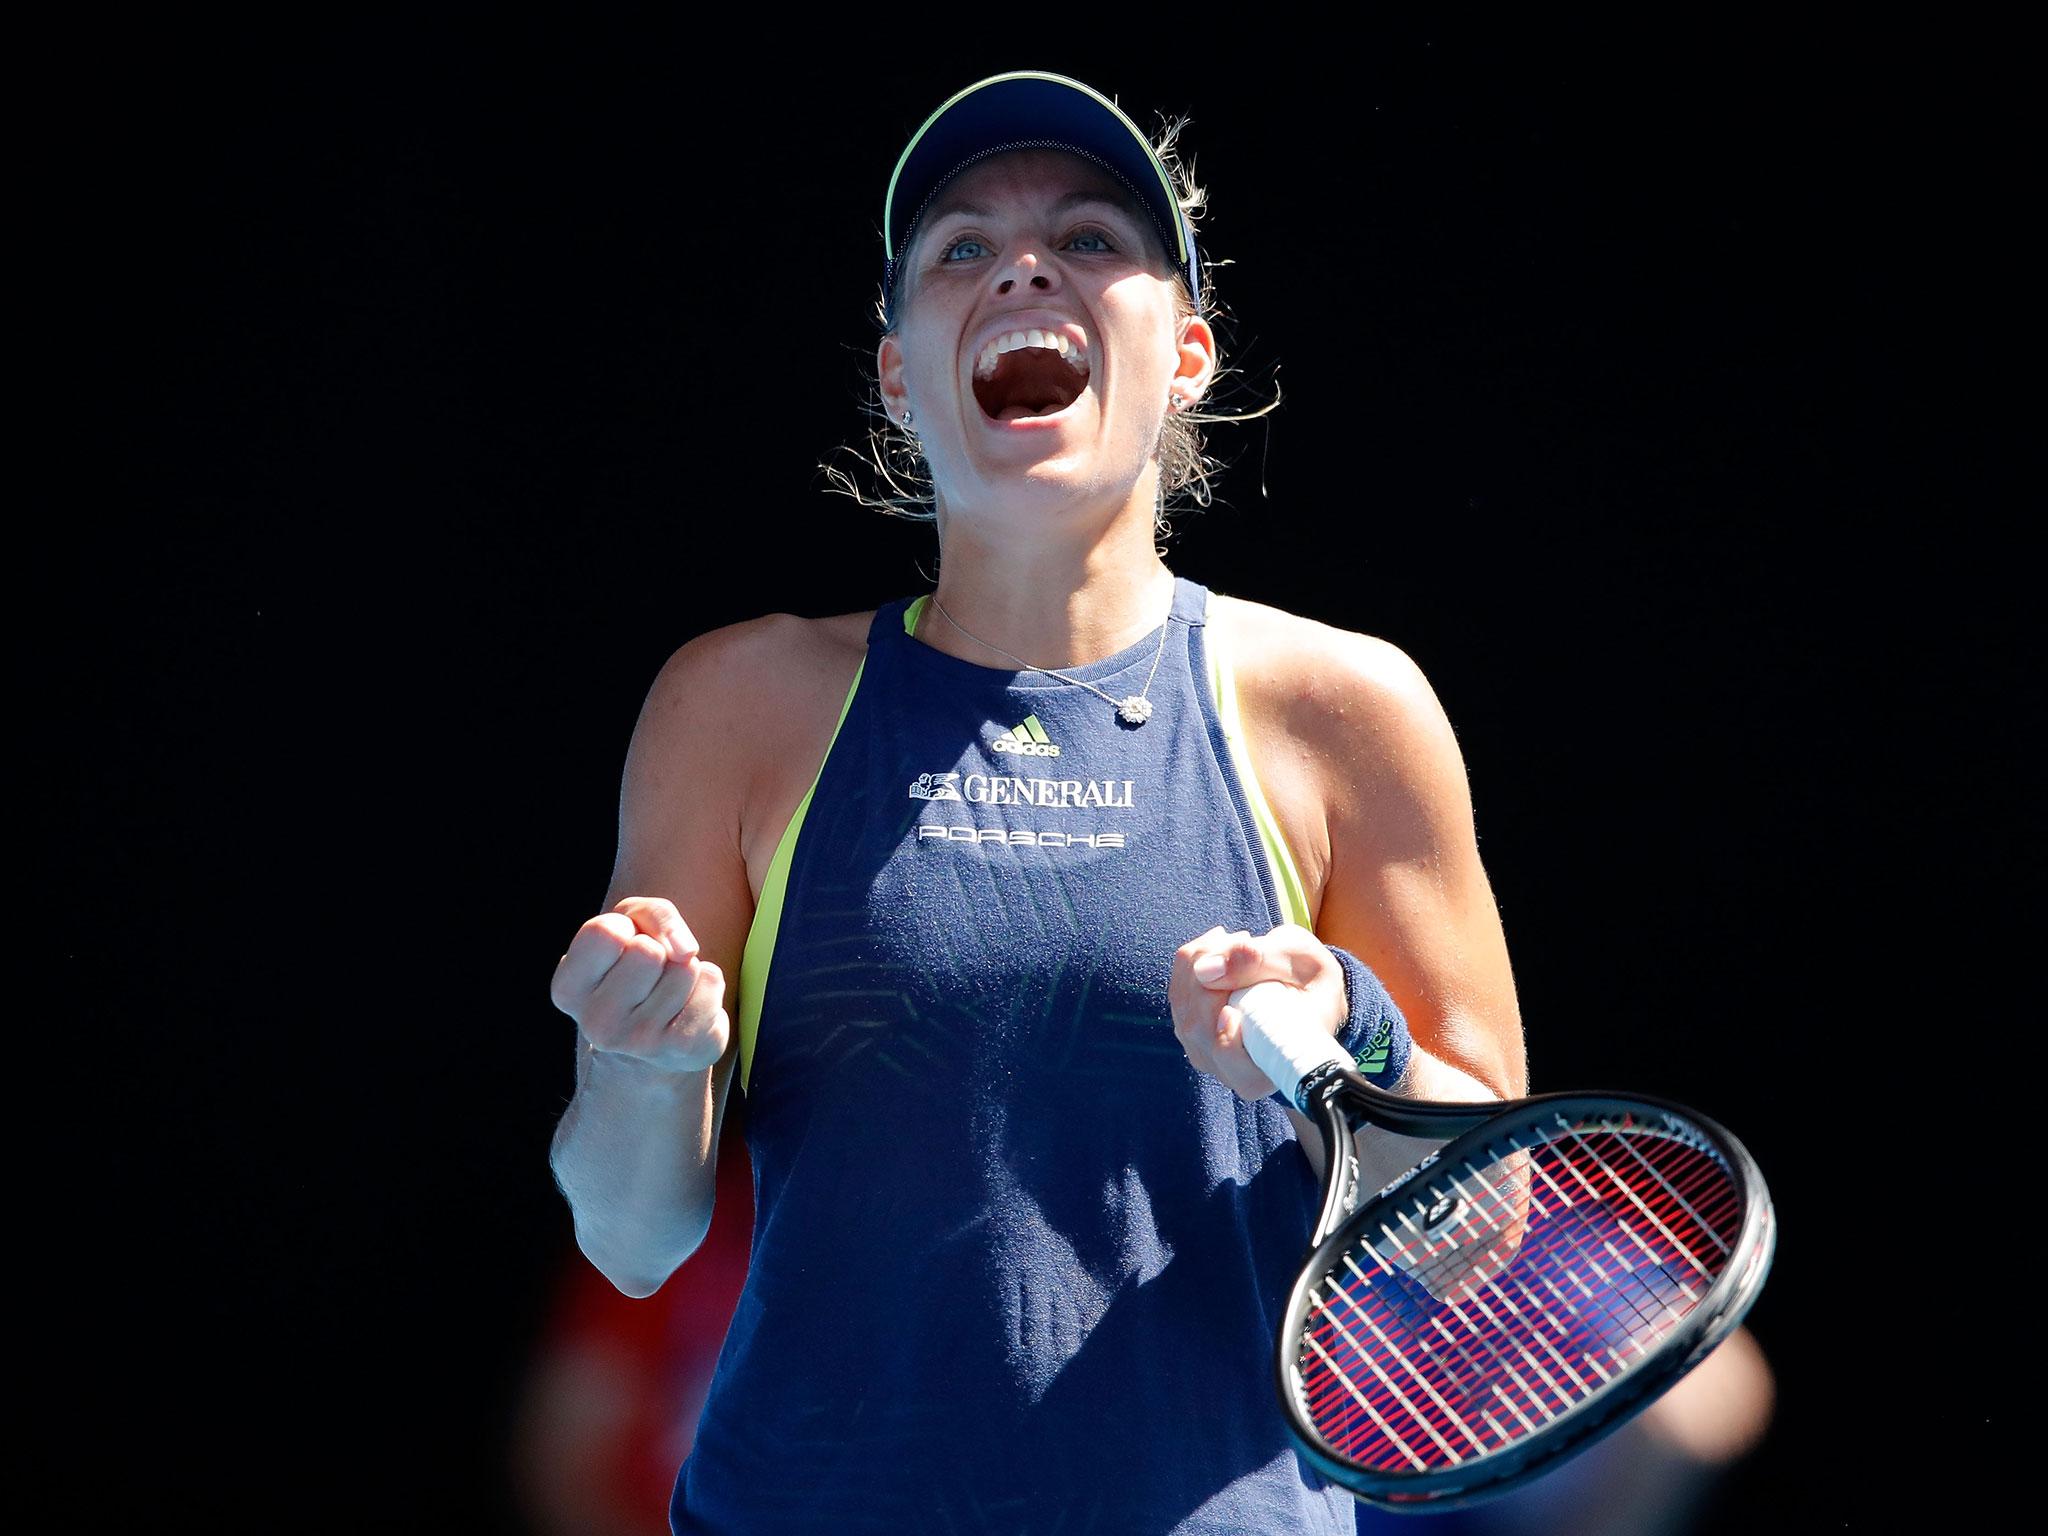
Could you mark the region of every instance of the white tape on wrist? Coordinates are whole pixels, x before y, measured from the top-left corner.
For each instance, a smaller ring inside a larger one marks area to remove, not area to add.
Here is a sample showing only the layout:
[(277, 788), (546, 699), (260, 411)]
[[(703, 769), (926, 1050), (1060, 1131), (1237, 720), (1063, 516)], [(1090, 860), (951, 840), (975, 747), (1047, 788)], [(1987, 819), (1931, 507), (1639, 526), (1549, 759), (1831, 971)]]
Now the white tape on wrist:
[(1291, 1104), (1301, 1081), (1312, 1070), (1330, 1063), (1351, 1068), (1353, 1059), (1316, 1018), (1308, 992), (1281, 981), (1266, 981), (1232, 992), (1226, 1002), (1239, 1008), (1244, 1018), (1244, 1044), (1253, 1061)]

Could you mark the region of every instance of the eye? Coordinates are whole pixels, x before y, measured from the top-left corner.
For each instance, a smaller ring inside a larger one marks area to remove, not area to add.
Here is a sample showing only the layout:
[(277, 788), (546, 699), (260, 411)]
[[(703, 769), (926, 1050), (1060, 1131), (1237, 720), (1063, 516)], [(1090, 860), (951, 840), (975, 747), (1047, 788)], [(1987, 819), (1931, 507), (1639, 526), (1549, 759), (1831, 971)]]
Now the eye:
[(1107, 253), (1115, 251), (1117, 247), (1113, 237), (1103, 230), (1096, 228), (1090, 228), (1076, 232), (1069, 240), (1068, 245), (1092, 252)]
[(986, 243), (974, 236), (963, 236), (944, 246), (939, 253), (939, 261), (944, 262), (971, 260), (989, 254)]

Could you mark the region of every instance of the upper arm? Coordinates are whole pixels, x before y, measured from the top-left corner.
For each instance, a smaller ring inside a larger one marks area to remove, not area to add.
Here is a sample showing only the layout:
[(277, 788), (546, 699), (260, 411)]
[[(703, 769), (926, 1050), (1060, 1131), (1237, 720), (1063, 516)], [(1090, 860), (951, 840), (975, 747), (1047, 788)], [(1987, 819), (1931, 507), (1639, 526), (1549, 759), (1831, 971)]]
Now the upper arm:
[(736, 965), (753, 909), (740, 842), (740, 815), (746, 789), (748, 756), (733, 686), (735, 652), (742, 647), (733, 627), (694, 639), (672, 655), (655, 679), (642, 706), (627, 753), (621, 789), (617, 851), (605, 902), (608, 908), (627, 896), (661, 896), (670, 899), (696, 938), (702, 954), (721, 966)]
[[(667, 896), (697, 940), (701, 954), (721, 968), (736, 1043), (742, 960), (757, 898), (778, 846), (836, 731), (840, 714), (863, 660), (872, 613), (816, 619), (777, 613), (713, 631), (686, 644), (670, 658), (648, 693), (628, 753), (621, 798), (619, 845), (607, 903), (633, 895)], [(713, 1134), (740, 1053), (730, 1044), (714, 1068)]]
[(1353, 702), (1338, 718), (1324, 763), (1330, 864), (1318, 926), (1328, 940), (1351, 950), (1385, 982), (1422, 1047), (1512, 1099), (1529, 1091), (1522, 1027), (1499, 909), (1481, 859), (1464, 759), (1436, 691), (1401, 648), (1350, 634), (1335, 645), (1328, 672)]
[(1510, 1098), (1526, 1093), (1526, 1066), (1521, 1024), (1502, 923), (1477, 848), (1472, 802), (1463, 757), (1442, 705), (1419, 667), (1397, 647), (1369, 637), (1322, 629), (1299, 714), (1314, 737), (1330, 857), (1316, 926), (1320, 938), (1351, 950), (1378, 975), (1402, 1010), (1418, 1045)]
[[(754, 907), (740, 841), (741, 814), (756, 754), (747, 734), (746, 680), (760, 666), (762, 620), (711, 632), (680, 647), (663, 666), (645, 698), (627, 751), (620, 797), (617, 849), (604, 904), (608, 912), (629, 895), (670, 900), (696, 940), (700, 955), (718, 966), (726, 981), (728, 1010), (735, 1009), (740, 962)], [(729, 1045), (713, 1072), (713, 1141), (736, 1052)]]

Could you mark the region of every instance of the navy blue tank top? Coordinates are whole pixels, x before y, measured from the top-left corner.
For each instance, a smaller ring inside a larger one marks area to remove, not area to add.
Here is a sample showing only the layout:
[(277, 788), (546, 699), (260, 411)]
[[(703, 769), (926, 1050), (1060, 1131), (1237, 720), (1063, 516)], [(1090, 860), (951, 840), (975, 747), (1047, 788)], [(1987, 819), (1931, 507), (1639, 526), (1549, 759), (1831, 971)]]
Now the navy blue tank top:
[(882, 607), (831, 746), (773, 861), (742, 966), (738, 1033), (757, 1206), (750, 1270), (670, 1512), (675, 1532), (1352, 1532), (1353, 1503), (1297, 1463), (1273, 1395), (1271, 1354), (1285, 1296), (1315, 1216), (1317, 1182), (1277, 1097), (1250, 1104), (1189, 1065), (1173, 1033), (1166, 989), (1174, 950), (1213, 925), (1259, 932), (1304, 919), (1298, 882), (1244, 758), (1227, 671), (1205, 644), (1206, 590), (1179, 579), (1166, 632), (1071, 674), (1118, 698), (1141, 691), (1158, 655), (1150, 721), (1132, 727), (1097, 693), (1052, 676), (987, 669), (936, 651), (907, 632), (925, 599)]

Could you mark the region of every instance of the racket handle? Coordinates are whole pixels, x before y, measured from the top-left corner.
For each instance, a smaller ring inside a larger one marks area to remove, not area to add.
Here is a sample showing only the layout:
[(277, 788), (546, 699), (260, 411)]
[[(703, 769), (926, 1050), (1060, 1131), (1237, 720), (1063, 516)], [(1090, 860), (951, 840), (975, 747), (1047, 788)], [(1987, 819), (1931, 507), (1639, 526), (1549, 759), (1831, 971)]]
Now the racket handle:
[(1296, 1103), (1300, 1082), (1313, 1070), (1331, 1064), (1352, 1067), (1352, 1057), (1311, 1014), (1308, 995), (1299, 988), (1281, 981), (1264, 981), (1232, 992), (1226, 1001), (1239, 1009), (1244, 1021), (1243, 1042), (1253, 1061), (1290, 1103)]

